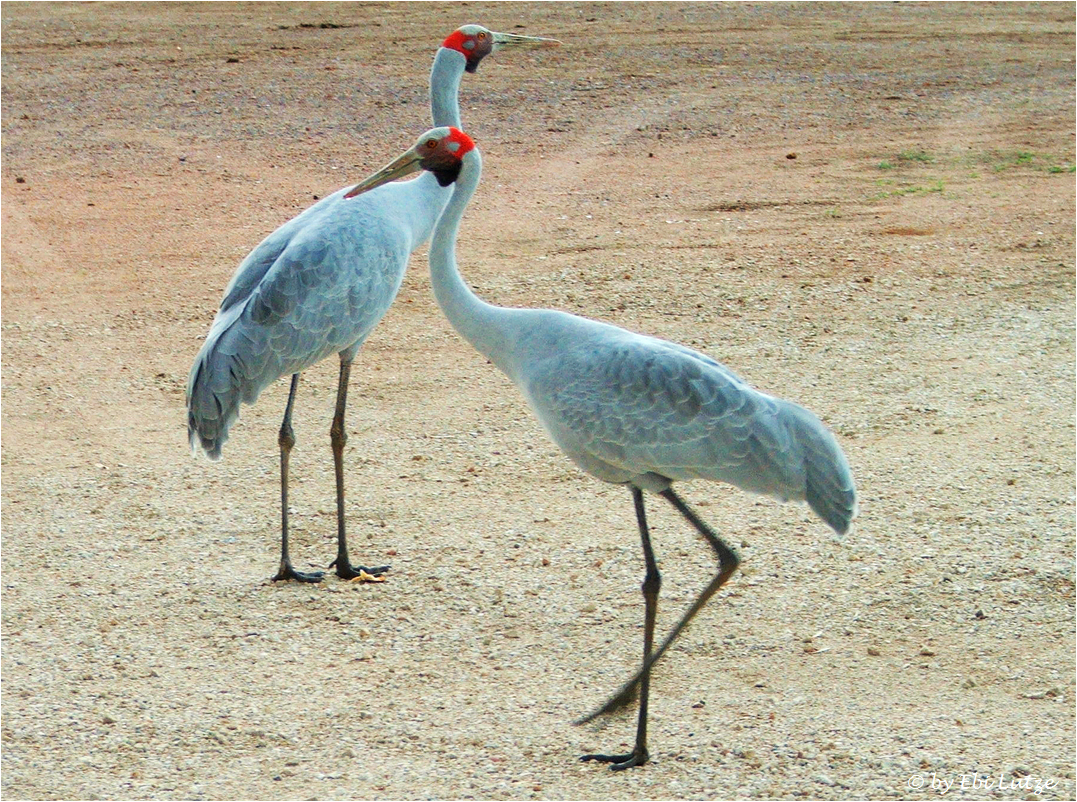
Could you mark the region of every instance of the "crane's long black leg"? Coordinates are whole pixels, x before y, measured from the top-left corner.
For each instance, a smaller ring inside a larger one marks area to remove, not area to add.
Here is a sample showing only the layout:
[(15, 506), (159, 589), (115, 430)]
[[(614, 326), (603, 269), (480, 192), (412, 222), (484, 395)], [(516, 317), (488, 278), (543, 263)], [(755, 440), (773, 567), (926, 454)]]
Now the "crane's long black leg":
[(289, 554), (289, 512), (288, 508), (289, 454), (295, 443), (294, 432), (291, 425), (291, 417), (299, 379), (299, 372), (292, 376), (287, 404), (278, 439), (281, 457), (281, 561), (278, 573), (273, 577), (273, 581), (292, 579), (303, 582), (320, 582), (324, 572), (298, 572), (292, 565)]
[(680, 633), (721, 586), (725, 584), (739, 565), (739, 560), (735, 552), (722, 541), (670, 487), (661, 493), (693, 526), (707, 541), (715, 551), (719, 561), (719, 571), (704, 589), (656, 651), (652, 654), (647, 664), (600, 708), (575, 723), (581, 724), (591, 721), (600, 716), (619, 710), (633, 700), (636, 690), (655, 662), (659, 660)]
[(341, 359), (336, 406), (335, 412), (330, 432), (335, 471), (338, 532), (338, 548), (337, 557), (329, 567), (336, 567), (336, 575), (344, 579), (356, 579), (364, 576), (375, 577), (388, 571), (390, 566), (383, 566), (372, 568), (351, 564), (347, 547), (345, 518), (343, 457), (344, 447), (347, 441), (347, 434), (344, 421), (351, 362)]
[(589, 754), (582, 757), (584, 761), (593, 760), (612, 763), (611, 770), (623, 770), (630, 767), (645, 764), (650, 757), (646, 746), (649, 696), (650, 670), (653, 664), (652, 655), (658, 596), (661, 585), (661, 577), (653, 552), (646, 518), (643, 492), (634, 486), (632, 490), (646, 566), (646, 574), (641, 587), (645, 602), (644, 651), (640, 679), (639, 713), (635, 746), (632, 752), (619, 755)]

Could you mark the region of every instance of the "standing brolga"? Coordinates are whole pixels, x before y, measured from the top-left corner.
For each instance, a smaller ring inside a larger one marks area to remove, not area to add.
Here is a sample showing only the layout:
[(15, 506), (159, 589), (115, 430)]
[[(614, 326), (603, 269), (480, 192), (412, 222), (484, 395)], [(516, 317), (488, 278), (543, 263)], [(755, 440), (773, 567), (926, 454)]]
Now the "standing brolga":
[[(281, 563), (274, 580), (320, 581), (324, 573), (296, 571), (288, 553), (288, 457), (296, 439), (290, 422), (300, 372), (332, 354), (339, 353), (340, 367), (335, 412), (330, 432), (335, 471), (338, 529), (337, 576), (349, 579), (374, 577), (388, 569), (353, 565), (349, 559), (345, 529), (343, 453), (347, 437), (344, 422), (350, 366), (362, 344), (390, 307), (402, 282), (410, 253), (427, 240), (452, 191), (431, 175), (385, 187), (359, 201), (344, 201), (344, 189), (328, 196), (273, 232), (244, 259), (226, 289), (221, 306), (192, 368), (187, 389), (188, 430), (192, 450), (202, 449), (211, 459), (217, 460), (242, 403), (253, 404), (261, 392), (280, 376), (291, 375), (291, 384), (279, 438), (281, 466)], [(448, 36), (436, 53), (430, 77), (431, 114), (435, 125), (460, 125), (458, 90), (464, 72), (475, 72), (481, 60), (492, 52), (510, 46), (559, 44), (555, 40), (492, 32), (478, 25), (465, 25)]]
[[(627, 486), (633, 497), (646, 568), (642, 589), (645, 602), (644, 656), (640, 671), (586, 721), (626, 706), (639, 690), (639, 712), (635, 745), (629, 754), (583, 756), (623, 769), (648, 761), (646, 738), (651, 668), (709, 598), (730, 578), (739, 563), (736, 554), (690, 509), (672, 487), (674, 480), (705, 479), (727, 482), (745, 490), (788, 500), (804, 501), (835, 531), (845, 534), (857, 512), (856, 494), (848, 463), (830, 431), (807, 409), (755, 390), (718, 362), (692, 349), (585, 318), (553, 310), (501, 308), (481, 301), (463, 282), (454, 259), (460, 219), (480, 180), (481, 156), (468, 136), (453, 127), (428, 130), (410, 150), (344, 195), (348, 199), (418, 170), (431, 171), (441, 183), (455, 182), (454, 192), (434, 231), (429, 258), (432, 283), (438, 303), (456, 330), (518, 386), (553, 440), (580, 468), (604, 481)], [(710, 544), (718, 560), (718, 572), (656, 650), (654, 631), (660, 580), (645, 514), (643, 491), (656, 492), (672, 504)]]

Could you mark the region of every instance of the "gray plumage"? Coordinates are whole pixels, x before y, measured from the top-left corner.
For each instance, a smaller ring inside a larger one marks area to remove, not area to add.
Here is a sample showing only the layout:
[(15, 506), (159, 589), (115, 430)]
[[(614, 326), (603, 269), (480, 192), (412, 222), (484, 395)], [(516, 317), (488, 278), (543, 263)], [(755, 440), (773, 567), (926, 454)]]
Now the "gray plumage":
[[(298, 373), (336, 352), (344, 363), (352, 361), (363, 342), (388, 310), (402, 282), (410, 253), (426, 241), (452, 191), (427, 174), (406, 183), (385, 186), (360, 201), (344, 201), (345, 188), (329, 195), (271, 233), (243, 260), (227, 287), (217, 315), (190, 372), (187, 395), (189, 439), (193, 450), (201, 449), (212, 459), (218, 459), (242, 403), (254, 404), (263, 389), (282, 376)], [(458, 87), (467, 64), (464, 55), (441, 46), (431, 71), (431, 111), (436, 124), (459, 124)]]
[(856, 512), (855, 488), (848, 463), (829, 430), (805, 408), (758, 391), (715, 360), (693, 349), (590, 319), (554, 310), (500, 308), (482, 301), (462, 282), (455, 261), (455, 243), (460, 219), (481, 175), (481, 156), (475, 148), (466, 152), (454, 192), (434, 231), (430, 255), (431, 282), (439, 304), (457, 331), (515, 382), (556, 444), (582, 469), (607, 482), (632, 485), (651, 492), (663, 492), (674, 480), (701, 479), (724, 481), (748, 491), (786, 500), (804, 501), (840, 534), (846, 532)]
[(702, 479), (720, 481), (783, 501), (804, 501), (837, 532), (845, 534), (856, 510), (855, 493), (849, 466), (832, 435), (812, 413), (800, 406), (757, 391), (717, 361), (692, 349), (587, 319), (556, 312), (527, 318), (526, 348), (511, 350), (505, 371), (516, 378), (528, 402), (553, 439), (578, 466), (602, 480), (660, 493), (677, 480)]
[[(221, 306), (190, 372), (187, 393), (188, 432), (191, 448), (218, 460), (242, 403), (253, 404), (267, 386), (284, 374), (293, 378), (278, 441), (281, 449), (282, 566), (275, 578), (317, 582), (323, 574), (296, 572), (288, 555), (288, 456), (296, 440), (290, 421), (300, 372), (336, 352), (340, 361), (336, 410), (331, 431), (337, 487), (338, 539), (337, 574), (343, 578), (360, 578), (386, 570), (352, 566), (348, 560), (344, 520), (343, 448), (347, 438), (344, 420), (350, 366), (362, 344), (387, 311), (401, 286), (410, 253), (427, 240), (452, 191), (440, 177), (428, 173), (412, 181), (384, 186), (358, 200), (347, 199), (345, 189), (328, 196), (270, 234), (242, 262), (225, 291)], [(478, 25), (466, 25), (449, 35), (437, 52), (430, 76), (431, 115), (436, 125), (460, 125), (458, 91), (463, 72), (474, 72), (484, 56), (507, 46), (556, 44), (555, 40), (492, 32)]]
[(426, 240), (448, 194), (429, 174), (416, 181), (384, 186), (360, 203), (343, 201), (343, 188), (277, 229), (248, 255), (229, 284), (215, 320), (192, 369), (188, 389), (188, 421), (192, 448), (201, 447), (210, 458), (217, 460), (242, 403), (253, 404), (263, 389), (280, 377), (297, 373), (335, 353), (350, 362), (392, 303), (400, 287), (410, 253)]
[[(835, 532), (846, 533), (857, 511), (855, 486), (846, 458), (828, 429), (807, 409), (756, 390), (711, 357), (679, 345), (559, 311), (496, 307), (479, 299), (461, 279), (454, 256), (461, 217), (481, 178), (481, 156), (468, 136), (454, 128), (436, 128), (423, 135), (413, 148), (350, 192), (353, 196), (420, 169), (455, 175), (454, 192), (435, 228), (430, 251), (431, 281), (438, 303), (456, 330), (516, 384), (553, 440), (581, 469), (602, 480), (631, 488), (646, 566), (643, 591), (645, 603), (644, 658), (640, 671), (584, 722), (627, 705), (639, 693), (639, 714), (635, 746), (630, 753), (585, 755), (583, 759), (607, 762), (618, 771), (647, 763), (647, 717), (651, 668), (693, 617), (738, 568), (738, 556), (671, 488), (674, 481), (696, 479), (723, 481), (748, 491), (786, 500), (805, 501)], [(651, 544), (643, 491), (657, 493), (670, 502), (712, 547), (718, 561), (718, 571), (657, 649), (653, 646), (660, 576)]]

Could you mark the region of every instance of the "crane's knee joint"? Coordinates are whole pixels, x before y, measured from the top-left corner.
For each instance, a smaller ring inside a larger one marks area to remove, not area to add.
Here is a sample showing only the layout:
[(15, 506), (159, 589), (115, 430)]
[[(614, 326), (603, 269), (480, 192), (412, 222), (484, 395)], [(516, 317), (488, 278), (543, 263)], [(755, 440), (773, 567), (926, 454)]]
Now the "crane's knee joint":
[(289, 451), (294, 447), (296, 440), (294, 432), (290, 426), (282, 426), (279, 432), (278, 441), (280, 448), (285, 451)]
[(662, 583), (661, 574), (656, 570), (652, 573), (648, 573), (640, 586), (644, 596), (657, 595), (660, 589)]

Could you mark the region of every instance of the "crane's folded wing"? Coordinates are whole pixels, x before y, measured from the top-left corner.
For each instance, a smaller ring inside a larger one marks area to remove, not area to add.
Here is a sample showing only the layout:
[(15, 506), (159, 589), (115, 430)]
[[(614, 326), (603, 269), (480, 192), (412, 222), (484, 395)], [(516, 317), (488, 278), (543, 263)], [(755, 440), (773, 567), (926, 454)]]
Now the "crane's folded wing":
[(702, 478), (729, 482), (744, 489), (787, 499), (804, 499), (805, 490), (803, 450), (782, 413), (786, 403), (755, 390), (719, 363), (691, 349), (647, 337), (639, 336), (598, 345), (587, 343), (560, 354), (547, 370), (536, 370), (527, 390), (558, 443), (570, 453), (582, 453), (633, 473), (654, 473), (673, 479)]

